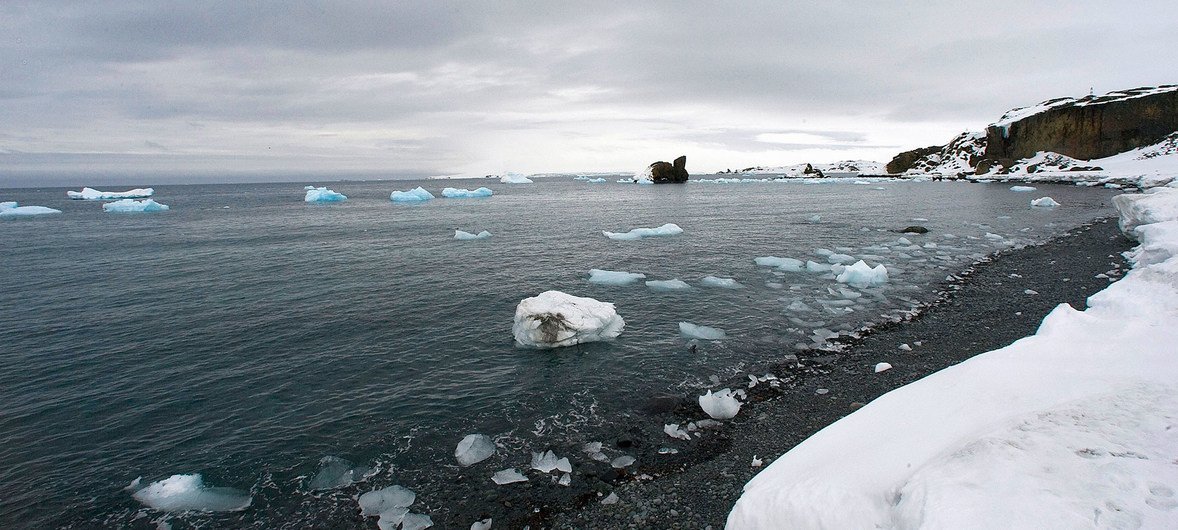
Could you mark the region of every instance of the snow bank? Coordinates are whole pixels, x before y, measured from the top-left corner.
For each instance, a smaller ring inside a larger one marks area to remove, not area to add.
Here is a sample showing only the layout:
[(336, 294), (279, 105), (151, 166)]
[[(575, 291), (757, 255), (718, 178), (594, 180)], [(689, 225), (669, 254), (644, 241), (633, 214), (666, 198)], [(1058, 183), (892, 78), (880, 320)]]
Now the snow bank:
[(871, 267), (866, 264), (862, 259), (851, 265), (846, 267), (835, 279), (839, 282), (848, 284), (857, 287), (871, 287), (883, 285), (888, 282), (888, 273), (886, 267), (882, 264)]
[(504, 175), (500, 179), (500, 183), (519, 184), (530, 184), (534, 181), (523, 175), (513, 173), (509, 173)]
[(447, 187), (442, 190), (442, 195), (447, 198), (476, 198), (489, 197), (493, 195), (493, 191), (488, 188), (482, 187), (472, 190), (462, 189)]
[(459, 230), (455, 230), (454, 240), (473, 240), (486, 239), (492, 237), (492, 234), (488, 231), (484, 230), (476, 234)]
[(145, 198), (154, 195), (154, 188), (139, 188), (121, 192), (106, 192), (93, 189), (85, 186), (80, 192), (74, 191), (67, 191), (67, 195), (70, 199), (81, 200), (103, 200), (133, 198)]
[(683, 230), (677, 225), (672, 223), (668, 223), (656, 228), (637, 228), (624, 233), (620, 233), (605, 231), (601, 232), (607, 237), (616, 240), (636, 240), (648, 237), (654, 237), (676, 235), (683, 233)]
[(390, 195), (390, 200), (396, 202), (421, 202), (430, 200), (436, 198), (433, 194), (419, 186), (419, 187), (406, 191), (393, 191)]
[(132, 496), (138, 501), (151, 508), (162, 511), (242, 511), (251, 504), (251, 496), (246, 492), (230, 488), (210, 487), (204, 485), (201, 474), (190, 474), (188, 475), (174, 475), (166, 479), (152, 483), (145, 487), (134, 492)]
[(1059, 203), (1050, 197), (1040, 197), (1042, 198), (1033, 199), (1030, 204), (1034, 207), (1056, 207), (1061, 205)]
[(551, 290), (521, 301), (517, 307), (513, 327), (513, 335), (520, 344), (542, 348), (551, 348), (616, 338), (623, 330), (625, 322), (617, 313), (612, 303), (601, 302), (591, 298), (573, 296), (559, 291)]
[(681, 336), (688, 339), (713, 340), (720, 340), (726, 338), (726, 333), (722, 330), (711, 327), (698, 325), (687, 322), (679, 322), (679, 328)]
[(104, 211), (110, 213), (131, 213), (168, 211), (170, 206), (158, 203), (152, 199), (147, 199), (139, 201), (131, 199), (122, 199), (117, 201), (106, 203), (102, 205)]
[(466, 467), (485, 460), (493, 455), (496, 449), (494, 442), (488, 436), (481, 434), (471, 434), (464, 437), (455, 449), (455, 457), (462, 466)]
[(63, 213), (59, 210), (42, 206), (18, 206), (19, 203), (12, 201), (0, 203), (0, 218), (9, 218), (33, 216), (51, 214), (58, 214)]
[(1178, 413), (1178, 325), (1178, 219), (1177, 188), (1155, 191), (1161, 198), (1130, 197), (1114, 201), (1141, 246), (1128, 254), (1135, 264), (1128, 275), (1089, 298), (1085, 312), (1061, 303), (1044, 319), (1036, 333), (1004, 348), (988, 352), (893, 391), (813, 435), (750, 480), (728, 518), (728, 528), (952, 528), (986, 526), (1042, 528), (1135, 527), (1178, 528), (1178, 499), (1173, 495), (1178, 479), (1174, 448), (1178, 446), (1178, 429), (1172, 428)]
[(708, 414), (712, 419), (719, 420), (731, 419), (737, 415), (741, 407), (741, 404), (729, 387), (713, 393), (709, 390), (706, 394), (698, 397), (698, 402), (704, 412)]
[(319, 187), (307, 186), (304, 188), (306, 192), (304, 200), (309, 203), (322, 202), (336, 202), (343, 201), (348, 198), (344, 195), (336, 192), (325, 187)]
[(617, 286), (628, 285), (634, 283), (640, 279), (644, 279), (646, 275), (642, 273), (634, 273), (623, 271), (614, 271), (598, 269), (591, 269), (589, 272), (590, 276), (588, 281), (592, 283)]

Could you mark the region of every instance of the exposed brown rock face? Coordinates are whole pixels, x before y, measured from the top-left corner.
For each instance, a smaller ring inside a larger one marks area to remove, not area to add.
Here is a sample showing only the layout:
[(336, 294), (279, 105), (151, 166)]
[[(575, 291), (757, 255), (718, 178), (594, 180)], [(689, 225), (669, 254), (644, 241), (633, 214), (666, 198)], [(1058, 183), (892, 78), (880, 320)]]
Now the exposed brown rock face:
[(673, 164), (662, 161), (656, 162), (650, 165), (653, 182), (657, 184), (662, 183), (683, 183), (688, 180), (689, 175), (685, 167), (686, 161), (686, 156), (680, 156), (674, 160)]
[(930, 147), (920, 148), (900, 153), (893, 158), (886, 166), (887, 173), (892, 174), (900, 174), (912, 168), (915, 162), (931, 154), (939, 153), (943, 146), (928, 146)]

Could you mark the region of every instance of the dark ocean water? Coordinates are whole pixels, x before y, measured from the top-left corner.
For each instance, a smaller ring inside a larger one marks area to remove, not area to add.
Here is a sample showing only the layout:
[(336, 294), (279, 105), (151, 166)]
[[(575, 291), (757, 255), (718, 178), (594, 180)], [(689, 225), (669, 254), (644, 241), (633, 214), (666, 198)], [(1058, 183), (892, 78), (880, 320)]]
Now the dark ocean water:
[[(527, 468), (528, 450), (589, 441), (650, 394), (703, 392), (713, 375), (728, 378), (823, 337), (905, 312), (933, 297), (944, 278), (992, 251), (1045, 239), (1094, 218), (1111, 215), (1111, 190), (1043, 185), (1035, 193), (1012, 193), (1005, 184), (885, 182), (643, 186), (549, 178), (524, 186), (489, 181), (343, 182), (325, 184), (350, 198), (339, 204), (305, 204), (301, 184), (157, 186), (155, 198), (172, 211), (150, 214), (105, 214), (98, 202), (65, 200), (65, 189), (0, 189), (0, 199), (61, 209), (61, 215), (0, 222), (0, 527), (125, 526), (163, 520), (122, 489), (140, 475), (145, 483), (177, 474), (201, 473), (207, 483), (250, 491), (254, 505), (240, 513), (167, 515), (172, 523), (217, 527), (354, 526), (357, 509), (348, 496), (312, 495), (305, 484), (328, 454), (382, 470), (358, 491), (397, 483), (417, 491), (422, 512), (454, 466), (453, 448), (467, 432), (495, 436), (501, 451), (485, 465), (487, 475), (505, 467)], [(518, 301), (551, 288), (615, 303), (627, 326), (617, 341), (540, 352), (515, 345), (510, 331)], [(876, 258), (892, 270), (887, 287), (865, 291), (855, 304), (833, 303), (840, 283), (820, 274), (775, 272), (755, 265), (752, 258), (771, 255), (823, 262), (819, 248)], [(610, 288), (585, 281), (590, 268), (643, 272), (650, 280), (679, 278), (696, 287), (683, 293), (657, 293), (640, 284)], [(392, 204), (387, 195), (419, 185), (439, 195), (442, 186), (491, 187), (496, 195), (486, 199), (438, 199), (419, 205)], [(676, 327), (681, 320), (722, 328), (731, 339), (690, 349)], [(600, 233), (677, 223), (684, 235), (636, 241), (612, 241)], [(746, 289), (726, 290), (699, 287), (702, 276), (735, 277)], [(914, 224), (932, 229), (905, 246), (890, 229)], [(487, 241), (454, 241), (453, 229), (493, 232)], [(1029, 200), (1048, 194), (1064, 205), (1054, 209), (1029, 208)], [(814, 311), (786, 310), (799, 300)]]

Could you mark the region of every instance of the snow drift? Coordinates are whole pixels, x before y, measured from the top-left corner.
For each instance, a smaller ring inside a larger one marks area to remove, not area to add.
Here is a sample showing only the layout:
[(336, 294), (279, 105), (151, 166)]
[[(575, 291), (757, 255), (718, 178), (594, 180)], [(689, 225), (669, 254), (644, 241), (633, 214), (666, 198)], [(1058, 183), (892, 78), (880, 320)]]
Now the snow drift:
[(612, 304), (585, 297), (579, 297), (552, 290), (521, 301), (517, 306), (513, 328), (513, 335), (520, 344), (542, 348), (553, 348), (616, 338), (621, 333), (625, 323)]

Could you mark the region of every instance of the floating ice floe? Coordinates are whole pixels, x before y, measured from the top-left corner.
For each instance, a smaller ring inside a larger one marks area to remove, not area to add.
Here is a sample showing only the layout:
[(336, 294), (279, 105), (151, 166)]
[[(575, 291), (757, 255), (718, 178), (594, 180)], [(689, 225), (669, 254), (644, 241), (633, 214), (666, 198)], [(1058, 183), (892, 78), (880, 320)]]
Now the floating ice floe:
[(688, 339), (713, 340), (718, 340), (725, 339), (726, 335), (724, 331), (713, 327), (702, 326), (687, 322), (679, 322), (679, 328), (681, 336)]
[(322, 202), (337, 202), (347, 200), (347, 196), (324, 187), (305, 186), (306, 193), (304, 198), (305, 202), (311, 203)]
[(610, 285), (619, 286), (632, 284), (647, 276), (642, 273), (636, 273), (621, 271), (614, 271), (598, 269), (590, 269), (588, 282), (604, 285)]
[(533, 183), (533, 180), (524, 175), (513, 173), (507, 173), (500, 178), (500, 183), (517, 184), (529, 184)]
[(873, 267), (868, 266), (864, 261), (860, 260), (854, 264), (846, 267), (836, 278), (837, 282), (844, 283), (857, 287), (872, 287), (884, 285), (888, 282), (888, 270), (884, 265), (880, 264)]
[(571, 464), (567, 457), (559, 458), (550, 450), (543, 453), (532, 453), (531, 468), (538, 470), (544, 473), (549, 473), (556, 470), (566, 473), (571, 473), (572, 469)]
[(732, 278), (723, 278), (709, 275), (701, 279), (701, 285), (708, 287), (731, 289), (741, 289), (745, 287), (736, 280)]
[(320, 460), (320, 471), (306, 484), (309, 490), (327, 490), (345, 487), (365, 479), (372, 470), (366, 467), (354, 467), (351, 462), (335, 456), (326, 456)]
[(598, 177), (600, 178), (587, 179), (586, 182), (591, 183), (604, 183), (608, 181), (604, 178)]
[(519, 344), (544, 348), (551, 348), (616, 338), (623, 330), (625, 322), (617, 313), (613, 304), (552, 290), (521, 301), (517, 307), (513, 327), (513, 335)]
[(1040, 197), (1042, 198), (1033, 199), (1031, 202), (1031, 206), (1036, 207), (1057, 207), (1061, 204), (1050, 197)]
[(484, 230), (476, 234), (459, 230), (455, 230), (454, 240), (473, 240), (486, 239), (492, 237), (492, 234), (488, 231)]
[(104, 211), (111, 213), (126, 213), (155, 212), (166, 211), (170, 209), (167, 205), (158, 203), (152, 199), (146, 199), (138, 201), (131, 199), (122, 199), (113, 202), (109, 202), (102, 205)]
[(1027, 192), (1036, 191), (1037, 189), (1036, 187), (1028, 186), (1015, 185), (1010, 187), (1010, 191), (1021, 192)]
[(201, 474), (178, 475), (157, 482), (153, 482), (147, 486), (134, 492), (132, 496), (138, 501), (151, 508), (162, 511), (204, 511), (211, 512), (244, 510), (251, 504), (252, 500), (248, 492), (230, 488), (205, 486)]
[(447, 187), (442, 190), (443, 197), (450, 198), (476, 198), (489, 197), (493, 195), (493, 191), (491, 189), (484, 187), (480, 187), (474, 190), (461, 189), (449, 187)]
[(879, 373), (891, 369), (893, 366), (886, 362), (879, 362), (874, 367), (874, 372)]
[(492, 477), (493, 482), (498, 485), (502, 485), (528, 481), (528, 478), (514, 468), (509, 468), (496, 472)]
[(0, 202), (0, 217), (11, 218), (63, 213), (59, 210), (42, 206), (18, 206), (18, 203), (13, 201)]
[(741, 403), (735, 396), (731, 389), (725, 388), (714, 393), (709, 390), (706, 394), (698, 397), (698, 401), (703, 411), (709, 415), (712, 419), (719, 420), (726, 420), (735, 417), (741, 408)]
[(680, 424), (664, 424), (664, 433), (673, 438), (684, 440), (690, 440), (690, 434), (685, 430), (680, 428)]
[(457, 446), (454, 453), (455, 457), (461, 466), (467, 467), (490, 458), (496, 452), (496, 446), (489, 436), (481, 434), (469, 434), (463, 438)]
[(154, 188), (137, 188), (122, 192), (106, 192), (87, 187), (84, 187), (81, 192), (75, 191), (66, 191), (67, 195), (70, 199), (81, 200), (105, 200), (135, 198), (143, 198), (152, 196), (154, 193)]
[(754, 259), (755, 263), (759, 266), (763, 266), (774, 267), (784, 271), (797, 272), (804, 270), (805, 264), (799, 260), (791, 258), (784, 258), (773, 256), (766, 256), (764, 257), (758, 257)]
[(390, 200), (396, 202), (421, 202), (431, 200), (435, 198), (433, 194), (419, 186), (419, 187), (406, 191), (393, 191), (390, 195)]
[(645, 282), (646, 286), (652, 290), (660, 292), (670, 292), (686, 290), (690, 289), (690, 285), (683, 281), (678, 279), (674, 279), (670, 280), (653, 280)]
[(673, 223), (668, 223), (656, 228), (638, 228), (622, 233), (603, 231), (601, 233), (610, 239), (617, 240), (637, 240), (648, 237), (655, 237), (668, 236), (682, 234), (683, 230), (677, 225)]

